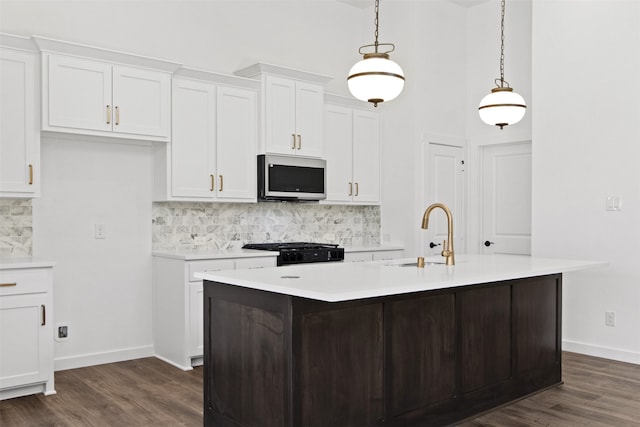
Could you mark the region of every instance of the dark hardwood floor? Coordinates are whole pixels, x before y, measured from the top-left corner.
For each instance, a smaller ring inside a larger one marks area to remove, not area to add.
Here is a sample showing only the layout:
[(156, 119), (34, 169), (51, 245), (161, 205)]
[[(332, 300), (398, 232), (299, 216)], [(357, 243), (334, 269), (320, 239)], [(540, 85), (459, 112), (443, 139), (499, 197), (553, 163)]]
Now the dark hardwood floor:
[[(56, 372), (57, 395), (46, 397), (38, 395), (0, 401), (0, 427), (27, 426), (202, 426), (202, 367), (189, 372), (183, 372), (155, 358), (148, 358), (124, 362)], [(640, 366), (565, 352), (563, 356), (563, 385), (553, 388), (463, 423), (460, 427), (497, 426), (556, 426), (560, 427), (579, 426), (607, 426), (611, 427), (640, 426)]]

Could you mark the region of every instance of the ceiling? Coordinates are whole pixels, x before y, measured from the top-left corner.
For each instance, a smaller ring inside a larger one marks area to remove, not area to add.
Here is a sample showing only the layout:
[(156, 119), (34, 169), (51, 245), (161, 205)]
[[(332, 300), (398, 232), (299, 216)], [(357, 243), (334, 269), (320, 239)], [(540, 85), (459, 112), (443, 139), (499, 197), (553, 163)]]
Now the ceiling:
[[(371, 6), (374, 4), (373, 0), (336, 0), (339, 2), (345, 3), (361, 9)], [(490, 1), (491, 0), (446, 0), (463, 7), (468, 8)], [(420, 1), (432, 1), (430, 0), (417, 0)], [(394, 1), (392, 0), (386, 0), (389, 1)], [(397, 0), (395, 1), (401, 1)]]

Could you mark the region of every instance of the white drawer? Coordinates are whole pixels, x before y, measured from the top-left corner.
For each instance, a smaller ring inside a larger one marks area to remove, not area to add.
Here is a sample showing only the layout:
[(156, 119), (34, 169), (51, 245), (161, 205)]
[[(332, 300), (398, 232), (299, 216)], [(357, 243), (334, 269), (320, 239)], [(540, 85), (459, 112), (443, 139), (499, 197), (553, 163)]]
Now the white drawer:
[(225, 270), (232, 270), (236, 267), (233, 259), (217, 259), (215, 260), (210, 260), (192, 261), (188, 262), (189, 279), (188, 280), (192, 282), (195, 281), (200, 281), (203, 279), (194, 278), (194, 274), (198, 272), (216, 271)]
[(272, 267), (276, 267), (276, 256), (271, 257), (245, 258), (236, 259), (235, 265), (236, 269), (250, 269)]
[(10, 295), (25, 294), (47, 292), (51, 291), (52, 283), (52, 268), (40, 268), (38, 269), (18, 269), (0, 270), (0, 295)]

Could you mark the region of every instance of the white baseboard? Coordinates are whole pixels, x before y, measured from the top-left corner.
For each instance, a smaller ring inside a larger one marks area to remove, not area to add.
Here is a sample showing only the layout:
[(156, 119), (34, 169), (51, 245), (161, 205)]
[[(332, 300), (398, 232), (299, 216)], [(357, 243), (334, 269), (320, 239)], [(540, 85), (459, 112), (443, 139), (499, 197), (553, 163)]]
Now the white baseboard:
[(54, 371), (58, 371), (78, 368), (97, 365), (124, 361), (154, 356), (154, 351), (153, 346), (136, 347), (105, 352), (58, 358), (54, 359)]
[(183, 366), (176, 363), (162, 356), (155, 354), (153, 356), (158, 359), (160, 360), (184, 371), (189, 371), (193, 370), (193, 366)]
[(624, 362), (636, 364), (640, 365), (640, 353), (631, 351), (594, 345), (590, 344), (571, 341), (567, 340), (563, 340), (563, 350), (598, 357)]

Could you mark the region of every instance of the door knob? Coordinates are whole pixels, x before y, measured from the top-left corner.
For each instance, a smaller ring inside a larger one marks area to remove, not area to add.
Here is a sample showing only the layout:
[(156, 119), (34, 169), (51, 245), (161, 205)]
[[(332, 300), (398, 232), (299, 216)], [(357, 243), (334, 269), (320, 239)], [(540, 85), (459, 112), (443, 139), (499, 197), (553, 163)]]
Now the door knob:
[(484, 242), (484, 246), (488, 247), (492, 245), (493, 244), (495, 243), (487, 240)]
[(429, 247), (433, 249), (434, 247), (442, 245), (440, 243), (436, 244), (434, 242), (430, 242), (429, 245)]

